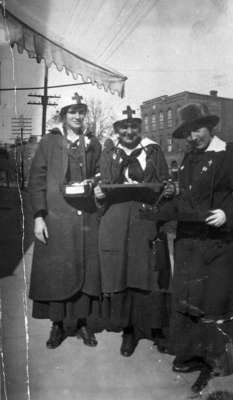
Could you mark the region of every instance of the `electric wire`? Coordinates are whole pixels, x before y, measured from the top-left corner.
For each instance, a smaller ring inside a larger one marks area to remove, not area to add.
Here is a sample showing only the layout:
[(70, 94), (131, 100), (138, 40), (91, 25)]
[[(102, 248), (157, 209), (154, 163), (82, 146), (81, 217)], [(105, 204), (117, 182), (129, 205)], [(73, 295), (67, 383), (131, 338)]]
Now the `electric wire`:
[(82, 35), (85, 36), (90, 29), (90, 26), (95, 19), (95, 22), (98, 18), (102, 10), (105, 3), (105, 0), (102, 0), (101, 4), (97, 6), (97, 13), (94, 8), (94, 12), (93, 10), (92, 15), (89, 21), (90, 22), (86, 24), (86, 29), (82, 31)]
[[(105, 60), (109, 58), (121, 45), (125, 40), (125, 39), (129, 37), (138, 25), (142, 18), (144, 18), (144, 15), (147, 15), (148, 11), (149, 8), (149, 11), (151, 6), (149, 3), (149, 5), (144, 12), (141, 13), (141, 11), (145, 10), (144, 4), (142, 3), (141, 2), (141, 7), (136, 11), (137, 13), (134, 18), (129, 25), (128, 23), (125, 30), (121, 32), (121, 36), (119, 37), (117, 42), (115, 43), (115, 47), (113, 44), (112, 48), (108, 49), (107, 53), (105, 56)], [(147, 5), (148, 3), (148, 1), (146, 0)]]
[(70, 36), (73, 29), (73, 25), (78, 25), (80, 21), (80, 14), (82, 10), (85, 5), (85, 2), (83, 6), (83, 0), (78, 0), (78, 4), (74, 4), (76, 3), (76, 0), (74, 0), (73, 7), (73, 13), (69, 21), (69, 23), (66, 31), (64, 36)]
[[(141, 4), (141, 0), (138, 0), (136, 6), (134, 5), (136, 4), (131, 4), (130, 7), (127, 12), (124, 13), (122, 22), (120, 23), (117, 30), (112, 38), (99, 55), (99, 58), (103, 57), (104, 55), (114, 43), (118, 40), (120, 40), (117, 38), (122, 36), (122, 32), (127, 29), (127, 26), (132, 23), (128, 21), (132, 18), (134, 22), (135, 15), (137, 12), (138, 8), (142, 6)], [(118, 15), (119, 19), (121, 15), (122, 14), (125, 7), (125, 5), (124, 5)], [(115, 22), (114, 26), (118, 24)]]
[(73, 36), (73, 31), (74, 27), (77, 27), (77, 30), (75, 30), (75, 35), (79, 38), (79, 42), (81, 37), (81, 32), (85, 17), (85, 14), (88, 15), (88, 10), (91, 4), (91, 0), (85, 0), (84, 4), (78, 16), (78, 20), (76, 22), (75, 20), (75, 24), (72, 28), (71, 26), (71, 36)]
[(158, 0), (155, 3), (154, 0), (153, 1), (153, 2), (146, 10), (135, 22), (133, 26), (132, 25), (129, 31), (128, 29), (128, 31), (124, 37), (115, 47), (104, 60), (105, 61), (109, 60), (109, 59), (119, 48), (122, 45), (126, 38), (127, 38), (132, 35), (132, 34), (135, 30), (139, 24), (148, 14), (155, 6), (158, 1)]
[(122, 32), (125, 28), (125, 27), (129, 22), (130, 15), (136, 11), (132, 11), (136, 4), (132, 5), (129, 1), (128, 3), (124, 4), (119, 13), (118, 12), (118, 17), (114, 20), (112, 24), (112, 28), (110, 32), (112, 31), (112, 33), (108, 35), (109, 39), (107, 43), (106, 40), (106, 33), (104, 42), (100, 47), (101, 51), (100, 49), (98, 56), (100, 59), (106, 53), (107, 49), (115, 43), (122, 34)]

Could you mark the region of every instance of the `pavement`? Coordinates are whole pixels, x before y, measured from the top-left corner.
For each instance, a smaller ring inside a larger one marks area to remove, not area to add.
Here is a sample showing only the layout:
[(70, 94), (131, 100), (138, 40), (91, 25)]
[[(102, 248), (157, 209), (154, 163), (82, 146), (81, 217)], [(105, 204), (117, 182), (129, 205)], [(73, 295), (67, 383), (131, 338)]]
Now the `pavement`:
[[(0, 219), (1, 223), (0, 242), (0, 273), (1, 283), (0, 292), (1, 318), (0, 323), (1, 339), (0, 344), (1, 366), (1, 400), (159, 400), (183, 400), (191, 398), (190, 387), (199, 373), (183, 374), (174, 374), (171, 368), (173, 357), (160, 353), (150, 340), (141, 340), (134, 354), (128, 358), (122, 357), (119, 352), (121, 341), (121, 333), (113, 333), (104, 331), (97, 334), (98, 346), (94, 348), (90, 348), (84, 345), (82, 341), (74, 337), (67, 338), (61, 346), (54, 350), (47, 349), (45, 345), (50, 329), (50, 321), (31, 319), (31, 302), (28, 298), (28, 290), (33, 249), (32, 221), (26, 192), (21, 192), (16, 188), (0, 188)], [(207, 399), (209, 394), (218, 391), (226, 390), (232, 393), (233, 399), (233, 376), (221, 378), (214, 378), (202, 394), (201, 399)], [(217, 399), (225, 400), (224, 396)]]

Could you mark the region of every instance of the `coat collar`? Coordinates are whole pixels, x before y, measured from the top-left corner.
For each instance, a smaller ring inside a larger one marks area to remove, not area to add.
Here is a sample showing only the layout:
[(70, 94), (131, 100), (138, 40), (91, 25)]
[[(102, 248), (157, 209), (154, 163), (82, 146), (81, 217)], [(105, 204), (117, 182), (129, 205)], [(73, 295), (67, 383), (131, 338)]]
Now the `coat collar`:
[(132, 149), (129, 149), (121, 144), (117, 145), (118, 148), (120, 148), (125, 151), (125, 152), (128, 156), (130, 154), (137, 149), (140, 149), (149, 145), (156, 144), (158, 144), (157, 143), (149, 138), (145, 137), (146, 138), (142, 138), (139, 144)]
[[(59, 134), (66, 140), (67, 140), (66, 134), (64, 130), (62, 122), (54, 125), (50, 132), (52, 133)], [(83, 134), (84, 135), (85, 147), (86, 148), (88, 148), (90, 144), (91, 140), (91, 133), (86, 130), (88, 129), (86, 129)], [(75, 142), (79, 139), (77, 138), (76, 138), (73, 140), (72, 141), (69, 137), (69, 142)]]
[(226, 142), (225, 142), (218, 137), (214, 135), (209, 145), (206, 149), (205, 151), (208, 152), (210, 151), (217, 152), (225, 151), (226, 149)]

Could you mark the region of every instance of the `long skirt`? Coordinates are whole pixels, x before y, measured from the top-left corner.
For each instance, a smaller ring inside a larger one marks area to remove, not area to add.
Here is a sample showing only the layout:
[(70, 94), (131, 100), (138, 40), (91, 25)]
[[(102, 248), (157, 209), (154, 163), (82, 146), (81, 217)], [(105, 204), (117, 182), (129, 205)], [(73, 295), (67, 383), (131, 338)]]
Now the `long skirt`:
[(107, 330), (120, 331), (129, 327), (133, 328), (135, 336), (137, 340), (144, 338), (153, 339), (154, 332), (168, 327), (169, 303), (168, 305), (169, 299), (167, 293), (161, 291), (149, 292), (133, 289), (128, 289), (119, 293), (104, 295), (102, 302), (102, 313), (103, 325)]
[(226, 374), (233, 373), (233, 270), (232, 266), (233, 256), (233, 243), (208, 239), (204, 240), (188, 238), (190, 239), (178, 239), (175, 246), (175, 265), (172, 289), (172, 310), (170, 324), (170, 352), (183, 361), (196, 357), (201, 357), (221, 374)]
[(69, 299), (64, 301), (52, 301), (48, 302), (42, 301), (34, 301), (33, 304), (32, 317), (40, 319), (48, 319), (54, 322), (63, 321), (65, 328), (71, 332), (75, 331), (77, 324), (78, 320), (87, 320), (87, 323), (89, 317), (96, 319), (100, 317), (101, 308), (99, 298), (90, 296), (84, 293), (80, 292), (76, 294), (76, 295)]

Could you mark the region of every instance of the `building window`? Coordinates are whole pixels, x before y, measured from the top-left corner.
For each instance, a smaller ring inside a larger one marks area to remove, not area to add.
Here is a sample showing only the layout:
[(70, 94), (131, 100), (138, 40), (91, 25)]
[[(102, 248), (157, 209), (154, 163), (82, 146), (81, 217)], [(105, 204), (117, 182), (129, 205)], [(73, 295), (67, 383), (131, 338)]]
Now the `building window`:
[(147, 132), (149, 131), (149, 120), (148, 115), (145, 115), (144, 118), (144, 131)]
[(179, 123), (179, 111), (181, 107), (180, 105), (177, 105), (176, 112), (175, 124), (178, 125)]
[(173, 126), (173, 119), (172, 110), (170, 109), (168, 109), (167, 114), (167, 124), (168, 128)]
[(152, 130), (156, 130), (157, 126), (156, 125), (156, 115), (154, 112), (151, 117)]
[(162, 111), (160, 111), (159, 114), (159, 125), (160, 129), (163, 129), (164, 127), (164, 115)]
[(167, 139), (167, 148), (168, 152), (172, 152), (172, 139), (168, 138), (170, 139)]
[(156, 108), (156, 105), (154, 104), (153, 103), (152, 108), (155, 112)]

